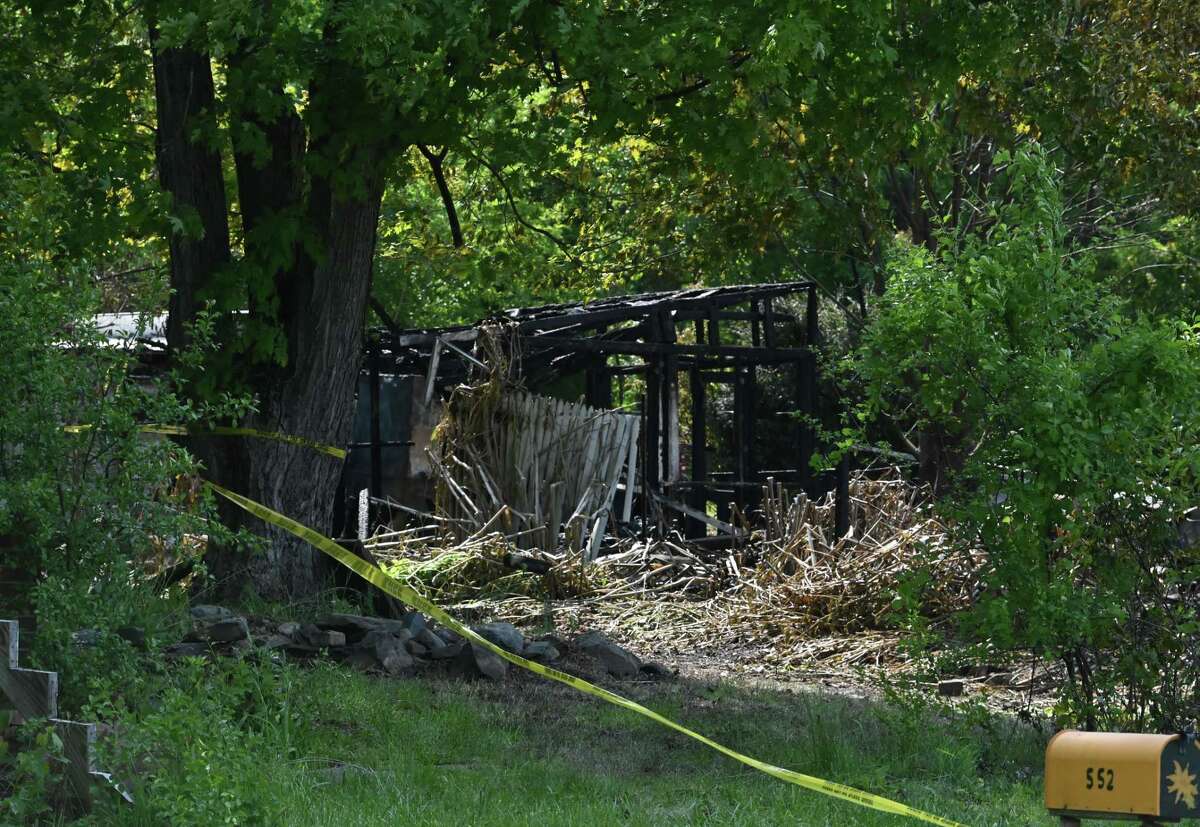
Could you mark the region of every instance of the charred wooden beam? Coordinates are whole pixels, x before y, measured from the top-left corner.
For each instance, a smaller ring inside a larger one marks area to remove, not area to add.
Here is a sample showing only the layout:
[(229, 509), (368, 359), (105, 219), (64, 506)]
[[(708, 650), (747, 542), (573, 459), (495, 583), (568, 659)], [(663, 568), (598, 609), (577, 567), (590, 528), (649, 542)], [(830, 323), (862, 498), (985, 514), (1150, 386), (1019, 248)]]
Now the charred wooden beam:
[[(689, 377), (689, 387), (692, 403), (691, 459), (691, 476), (692, 485), (688, 502), (690, 507), (701, 512), (706, 512), (707, 504), (707, 492), (703, 485), (707, 478), (707, 433), (706, 410), (706, 388), (703, 375), (698, 369), (692, 368)], [(686, 533), (689, 538), (706, 536), (706, 523), (690, 517), (686, 525)]]
[[(533, 337), (521, 337), (530, 344), (559, 349), (646, 356), (665, 355), (708, 357), (731, 357), (763, 364), (798, 361), (809, 352), (807, 348), (776, 348), (685, 344), (656, 341), (622, 341), (545, 335)], [(715, 327), (711, 327), (709, 337), (711, 342)]]

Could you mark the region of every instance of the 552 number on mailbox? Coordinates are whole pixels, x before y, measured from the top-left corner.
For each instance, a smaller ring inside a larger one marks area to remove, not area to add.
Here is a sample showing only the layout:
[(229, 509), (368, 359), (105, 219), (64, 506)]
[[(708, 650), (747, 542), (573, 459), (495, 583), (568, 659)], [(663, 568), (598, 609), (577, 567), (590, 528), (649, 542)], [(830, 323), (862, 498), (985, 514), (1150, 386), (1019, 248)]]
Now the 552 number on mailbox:
[(1095, 789), (1107, 791), (1112, 791), (1114, 788), (1115, 772), (1112, 768), (1098, 767), (1088, 767), (1085, 774), (1086, 782), (1086, 788), (1090, 790)]

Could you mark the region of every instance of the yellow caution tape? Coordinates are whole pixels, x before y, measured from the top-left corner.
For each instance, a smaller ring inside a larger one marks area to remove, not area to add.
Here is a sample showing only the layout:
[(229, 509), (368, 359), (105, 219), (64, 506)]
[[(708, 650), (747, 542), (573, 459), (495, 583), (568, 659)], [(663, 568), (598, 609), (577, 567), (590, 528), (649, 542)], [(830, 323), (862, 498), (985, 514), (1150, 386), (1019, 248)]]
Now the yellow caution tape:
[(747, 756), (714, 741), (665, 717), (642, 705), (576, 677), (518, 656), (494, 644), (460, 623), (414, 590), (386, 574), (380, 569), (315, 531), (258, 503), (211, 482), (205, 482), (213, 490), (252, 514), (310, 543), (385, 592), (441, 623), (475, 645), (484, 647), (508, 662), (644, 716), (700, 742), (717, 751), (746, 765), (781, 780), (865, 807), (946, 827), (966, 827), (961, 824), (855, 788), (778, 767)]
[[(267, 439), (313, 449), (339, 459), (344, 459), (347, 453), (344, 449), (321, 443), (301, 437), (248, 428), (218, 426), (203, 428), (166, 424), (151, 424), (138, 427), (144, 433), (178, 436), (241, 436)], [(93, 429), (92, 425), (66, 425), (64, 430), (71, 433), (80, 433)]]

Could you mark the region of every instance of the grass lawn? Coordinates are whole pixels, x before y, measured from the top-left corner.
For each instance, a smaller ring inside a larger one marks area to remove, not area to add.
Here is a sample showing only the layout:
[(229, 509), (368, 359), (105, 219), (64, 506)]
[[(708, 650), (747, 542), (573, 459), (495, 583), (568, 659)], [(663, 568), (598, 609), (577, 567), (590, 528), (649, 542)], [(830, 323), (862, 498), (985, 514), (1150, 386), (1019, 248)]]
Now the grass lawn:
[[(286, 825), (649, 825), (678, 824), (765, 825), (917, 824), (858, 807), (769, 778), (641, 717), (535, 677), (511, 672), (506, 681), (469, 683), (433, 678), (387, 680), (324, 664), (298, 673), (287, 691), (297, 724), (269, 730), (254, 781), (280, 794)], [(977, 710), (951, 712), (908, 701), (874, 702), (832, 695), (743, 688), (681, 680), (619, 687), (638, 700), (746, 754), (802, 772), (849, 784), (973, 825), (1052, 824), (1041, 805), (1042, 737)], [(118, 824), (147, 823), (135, 807), (117, 813)], [(344, 763), (342, 779), (330, 781), (329, 766)]]

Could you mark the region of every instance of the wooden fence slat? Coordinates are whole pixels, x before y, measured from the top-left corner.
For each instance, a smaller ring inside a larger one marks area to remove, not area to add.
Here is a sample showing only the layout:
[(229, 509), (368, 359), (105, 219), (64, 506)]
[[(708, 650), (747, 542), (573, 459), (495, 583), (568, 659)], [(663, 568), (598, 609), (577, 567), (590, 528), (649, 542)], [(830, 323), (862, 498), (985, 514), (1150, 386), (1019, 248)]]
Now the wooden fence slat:
[(633, 500), (637, 479), (637, 455), (641, 421), (639, 416), (632, 419), (631, 433), (628, 445), (628, 452), (625, 465), (626, 472), (625, 479), (626, 490), (622, 510), (622, 522), (627, 523), (631, 522)]
[[(107, 776), (97, 771), (94, 758), (97, 729), (95, 724), (74, 722), (58, 719), (58, 674), (54, 672), (19, 668), (20, 626), (15, 620), (0, 620), (0, 702), (8, 700), (23, 719), (49, 719), (62, 743), (66, 764), (62, 793), (75, 812), (88, 812), (92, 804), (92, 783), (96, 779), (112, 782)], [(127, 793), (120, 792), (125, 799), (131, 801)]]
[(63, 744), (64, 756), (68, 762), (65, 773), (66, 792), (77, 804), (84, 811), (90, 810), (92, 802), (92, 784), (96, 771), (94, 756), (94, 748), (96, 737), (96, 724), (80, 723), (54, 719), (53, 723)]
[(2, 668), (0, 672), (0, 690), (6, 694), (16, 710), (25, 720), (57, 717), (58, 673), (38, 670)]
[(2, 620), (0, 624), (0, 658), (7, 669), (16, 669), (19, 664), (19, 626), (16, 621)]

